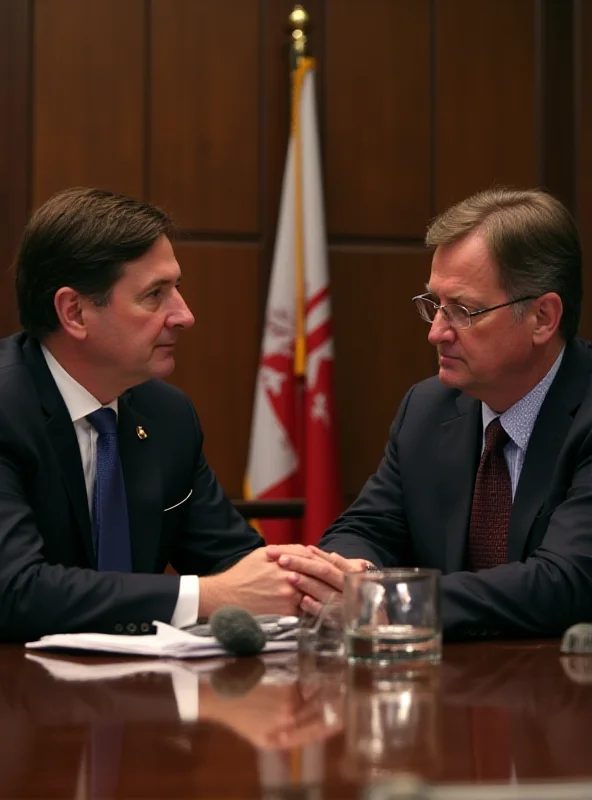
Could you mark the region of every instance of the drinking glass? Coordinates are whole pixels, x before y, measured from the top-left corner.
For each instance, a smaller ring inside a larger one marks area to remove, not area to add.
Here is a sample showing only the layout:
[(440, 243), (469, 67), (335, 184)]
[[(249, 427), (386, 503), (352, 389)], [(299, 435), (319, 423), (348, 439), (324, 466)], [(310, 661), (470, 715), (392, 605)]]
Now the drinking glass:
[(432, 664), (441, 661), (441, 633), (439, 571), (431, 569), (397, 568), (345, 574), (344, 611), (345, 649), (348, 660), (353, 663), (366, 662), (385, 664), (419, 662)]

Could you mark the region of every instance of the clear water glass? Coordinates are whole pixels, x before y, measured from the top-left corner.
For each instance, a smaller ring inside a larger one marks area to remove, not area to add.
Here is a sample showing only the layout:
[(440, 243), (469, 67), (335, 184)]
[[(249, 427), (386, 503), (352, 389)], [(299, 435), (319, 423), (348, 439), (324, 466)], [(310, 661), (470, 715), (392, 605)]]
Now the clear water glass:
[(438, 663), (441, 659), (441, 631), (439, 571), (430, 569), (398, 568), (345, 574), (344, 611), (345, 649), (348, 661), (352, 663)]

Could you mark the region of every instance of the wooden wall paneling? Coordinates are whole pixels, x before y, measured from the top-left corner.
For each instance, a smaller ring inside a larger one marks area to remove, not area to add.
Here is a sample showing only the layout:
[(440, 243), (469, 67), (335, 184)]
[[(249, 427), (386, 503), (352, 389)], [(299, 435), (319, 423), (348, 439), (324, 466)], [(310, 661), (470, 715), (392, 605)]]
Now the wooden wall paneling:
[(259, 114), (259, 6), (257, 0), (153, 0), (151, 23), (152, 49), (151, 74), (152, 83), (151, 112), (150, 199), (170, 210), (182, 228), (192, 232), (257, 235), (260, 223), (258, 210)]
[(448, 0), (436, 4), (436, 86), (435, 165), (437, 212), (481, 189), (504, 184), (528, 187), (539, 183), (539, 149), (537, 140), (536, 61), (537, 54), (535, 8), (533, 0)]
[(351, 501), (368, 477), (377, 467), (384, 450), (390, 426), (402, 398), (413, 383), (434, 374), (434, 349), (427, 343), (428, 325), (420, 319), (411, 301), (412, 296), (421, 292), (430, 272), (431, 253), (411, 248), (373, 248), (351, 247), (332, 247), (330, 257), (333, 293), (334, 329), (336, 356), (336, 393), (339, 422), (341, 459), (344, 491), (347, 501)]
[(195, 327), (181, 334), (176, 367), (170, 381), (183, 389), (194, 402), (205, 432), (205, 453), (227, 493), (232, 497), (242, 497), (242, 487), (247, 455), (259, 344), (257, 320), (259, 312), (257, 290), (258, 254), (257, 245), (185, 243), (176, 242), (175, 249), (183, 275), (181, 292), (196, 318)]
[(14, 297), (13, 276), (10, 268), (26, 221), (28, 200), (29, 144), (29, 111), (30, 7), (27, 0), (0, 0), (0, 337), (16, 331), (19, 326)]
[(583, 245), (584, 283), (584, 298), (582, 318), (580, 329), (582, 335), (592, 339), (592, 0), (577, 0), (575, 18), (576, 57), (575, 61), (576, 77), (576, 139), (577, 143), (575, 168), (576, 180), (576, 214)]
[(542, 174), (540, 183), (557, 197), (573, 212), (575, 205), (575, 129), (574, 106), (575, 95), (574, 80), (574, 0), (541, 0), (540, 10), (541, 18), (541, 42), (540, 46), (541, 60), (541, 125), (539, 134), (542, 151)]
[(326, 79), (327, 93), (325, 107), (328, 232), (334, 236), (396, 237), (400, 238), (421, 237), (431, 212), (431, 44), (429, 0), (374, 0), (361, 4), (355, 0), (326, 0)]
[(143, 195), (144, 145), (145, 41), (146, 0), (50, 0), (36, 0), (34, 7), (33, 199), (35, 207), (59, 189), (74, 185), (93, 185), (136, 196)]

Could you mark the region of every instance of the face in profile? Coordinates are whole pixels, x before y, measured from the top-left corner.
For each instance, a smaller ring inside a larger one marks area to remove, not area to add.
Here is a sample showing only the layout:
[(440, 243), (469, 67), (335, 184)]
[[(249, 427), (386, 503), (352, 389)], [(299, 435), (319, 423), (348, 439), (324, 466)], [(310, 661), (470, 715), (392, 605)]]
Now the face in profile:
[(175, 346), (180, 331), (193, 325), (194, 319), (179, 291), (181, 273), (169, 239), (162, 235), (143, 256), (126, 264), (122, 275), (113, 287), (108, 304), (98, 307), (88, 298), (84, 298), (83, 315), (86, 332), (84, 344), (86, 359), (98, 370), (113, 376), (113, 382), (128, 387), (153, 378), (164, 378), (173, 371)]
[[(428, 339), (438, 350), (439, 378), (446, 386), (459, 389), (492, 405), (491, 398), (503, 395), (505, 386), (511, 395), (512, 386), (518, 383), (533, 356), (533, 329), (537, 319), (533, 304), (529, 304), (521, 318), (517, 319), (512, 305), (471, 318), (470, 327), (460, 329), (449, 323), (440, 311), (431, 327)], [(438, 247), (434, 254), (428, 288), (436, 297), (441, 305), (457, 303), (473, 311), (508, 302), (510, 298), (500, 284), (497, 267), (481, 234), (475, 232), (456, 242)]]

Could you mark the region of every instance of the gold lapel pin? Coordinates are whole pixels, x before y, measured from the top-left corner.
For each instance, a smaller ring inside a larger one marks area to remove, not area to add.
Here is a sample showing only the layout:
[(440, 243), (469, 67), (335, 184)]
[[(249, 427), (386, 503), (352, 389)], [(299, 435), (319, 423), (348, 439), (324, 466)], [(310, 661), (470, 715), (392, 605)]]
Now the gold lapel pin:
[(145, 431), (143, 427), (139, 425), (138, 427), (137, 425), (136, 431), (138, 438), (142, 440), (146, 439), (148, 435)]

